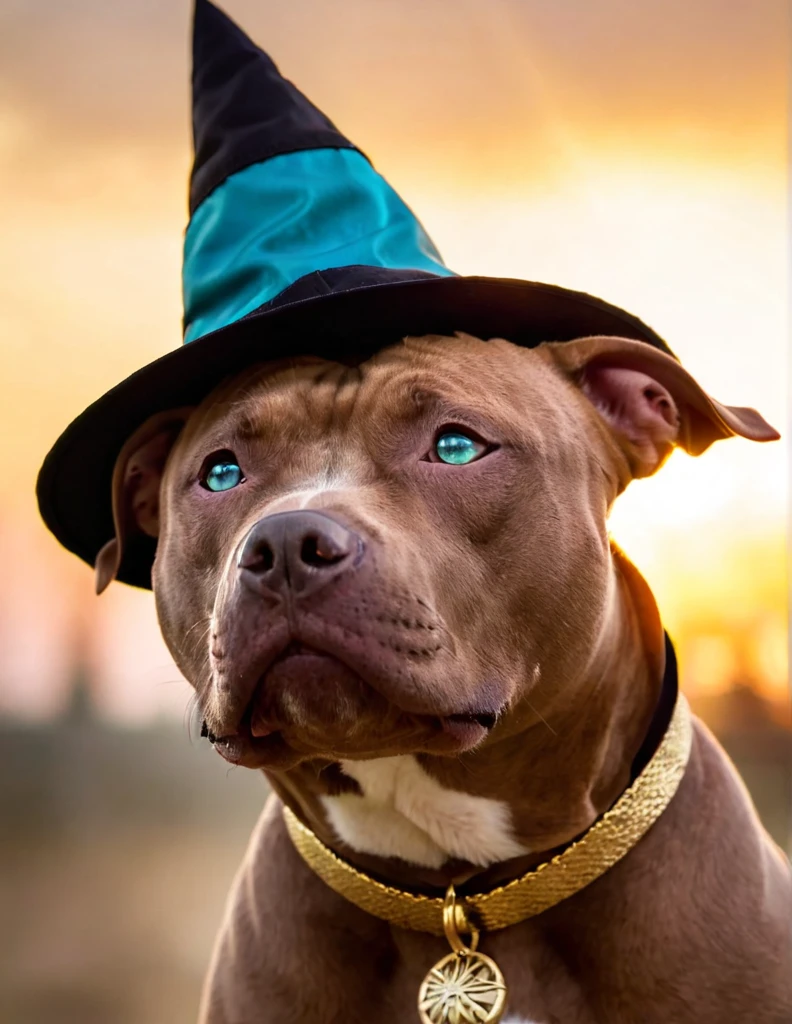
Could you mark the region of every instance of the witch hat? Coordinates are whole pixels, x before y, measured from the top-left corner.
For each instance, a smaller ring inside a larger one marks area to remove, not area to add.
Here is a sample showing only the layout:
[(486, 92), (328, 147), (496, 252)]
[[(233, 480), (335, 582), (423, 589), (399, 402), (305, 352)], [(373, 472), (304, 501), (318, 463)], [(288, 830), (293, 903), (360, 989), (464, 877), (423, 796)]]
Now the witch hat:
[[(100, 549), (114, 534), (110, 487), (115, 460), (126, 439), (153, 413), (198, 403), (226, 376), (254, 363), (301, 353), (339, 360), (348, 352), (374, 351), (407, 335), (469, 333), (483, 339), (501, 337), (526, 346), (599, 334), (637, 339), (673, 355), (660, 337), (636, 317), (595, 297), (555, 286), (512, 279), (458, 276), (448, 269), (418, 220), (362, 153), (278, 71), (272, 60), (209, 0), (196, 0), (193, 39), (193, 124), (195, 152), (183, 262), (184, 345), (141, 368), (97, 400), (68, 426), (46, 457), (38, 476), (37, 494), (43, 521), (65, 547), (93, 566)], [(126, 554), (116, 578), (139, 587), (150, 587), (154, 542)]]

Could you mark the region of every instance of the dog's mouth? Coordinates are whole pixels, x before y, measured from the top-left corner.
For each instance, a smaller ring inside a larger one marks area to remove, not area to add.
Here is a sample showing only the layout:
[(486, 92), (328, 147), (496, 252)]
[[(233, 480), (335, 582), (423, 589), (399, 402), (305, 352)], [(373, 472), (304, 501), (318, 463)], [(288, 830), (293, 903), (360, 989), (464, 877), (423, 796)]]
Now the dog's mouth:
[(444, 717), (445, 721), (451, 724), (458, 724), (462, 725), (471, 724), (477, 724), (489, 731), (493, 728), (497, 720), (497, 714), (490, 712), (477, 712), (479, 713), (457, 714), (449, 715)]
[[(239, 763), (240, 752), (245, 747), (251, 746), (262, 754), (276, 752), (284, 743), (280, 730), (258, 728), (254, 730), (251, 724), (252, 708), (248, 707), (235, 733), (217, 737), (209, 728), (205, 719), (202, 723), (200, 736), (206, 738), (224, 756), (233, 763)], [(466, 714), (462, 713), (443, 716), (420, 716), (437, 723), (443, 733), (460, 742), (466, 748), (476, 746), (494, 728), (498, 717), (495, 713), (483, 712)]]
[(218, 734), (205, 719), (200, 732), (228, 762), (254, 767), (286, 768), (308, 756), (325, 756), (330, 752), (321, 748), (328, 743), (343, 756), (387, 756), (401, 751), (400, 743), (427, 745), (441, 753), (458, 754), (481, 744), (497, 723), (498, 711), (482, 709), (439, 715), (408, 713), (386, 699), (348, 666), (330, 654), (297, 641), (290, 642), (264, 671), (234, 732)]
[(464, 752), (478, 746), (487, 736), (494, 727), (497, 720), (497, 713), (483, 712), (457, 713), (440, 717), (438, 721), (443, 734), (460, 747), (458, 752)]

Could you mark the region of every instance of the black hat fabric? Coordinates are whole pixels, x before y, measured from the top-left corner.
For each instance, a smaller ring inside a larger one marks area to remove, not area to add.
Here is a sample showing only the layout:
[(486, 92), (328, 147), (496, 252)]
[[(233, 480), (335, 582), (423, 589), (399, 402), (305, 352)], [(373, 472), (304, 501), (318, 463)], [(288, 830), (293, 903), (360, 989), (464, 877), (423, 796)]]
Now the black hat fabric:
[[(457, 276), (447, 267), (419, 221), (360, 151), (278, 71), (273, 62), (227, 16), (207, 0), (196, 0), (193, 40), (193, 125), (195, 157), (190, 186), (190, 220), (185, 234), (183, 267), (184, 345), (141, 368), (97, 400), (68, 426), (46, 457), (38, 477), (37, 492), (42, 519), (62, 544), (92, 566), (101, 547), (114, 535), (110, 486), (116, 457), (128, 436), (153, 413), (198, 402), (226, 376), (254, 363), (302, 353), (337, 359), (364, 346), (372, 351), (408, 335), (464, 331), (482, 338), (501, 337), (526, 346), (596, 334), (616, 335), (646, 342), (672, 355), (663, 340), (637, 318), (592, 296), (550, 285), (511, 279)], [(154, 542), (134, 547), (119, 568), (119, 580), (149, 588)]]

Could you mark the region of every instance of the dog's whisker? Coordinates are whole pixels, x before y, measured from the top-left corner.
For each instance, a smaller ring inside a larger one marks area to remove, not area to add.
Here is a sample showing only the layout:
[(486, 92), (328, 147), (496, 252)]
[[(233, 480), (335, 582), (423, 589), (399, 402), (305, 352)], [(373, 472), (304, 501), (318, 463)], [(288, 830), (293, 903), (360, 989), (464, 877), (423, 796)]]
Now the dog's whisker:
[(188, 628), (184, 635), (185, 640), (188, 635), (200, 625), (211, 621), (211, 616), (201, 616), (192, 626)]
[(200, 730), (199, 722), (201, 722), (202, 718), (198, 694), (194, 692), (191, 695), (185, 707), (184, 716), (184, 722), (188, 735), (189, 741), (193, 743), (195, 739), (195, 733)]
[(196, 645), (202, 643), (210, 631), (211, 630), (212, 616), (207, 617), (203, 616), (196, 621), (185, 633), (181, 639), (180, 646), (183, 650), (183, 645), (198, 626), (203, 625), (206, 627), (204, 632), (199, 639), (195, 641)]
[[(209, 647), (205, 642), (211, 630), (212, 626), (210, 621), (203, 634), (194, 638), (191, 645), (194, 651), (199, 653), (202, 661), (204, 671), (208, 669), (210, 662), (209, 660), (210, 656)], [(179, 650), (182, 656), (185, 660), (189, 660), (183, 643), (179, 643)]]
[(525, 697), (525, 702), (527, 705), (537, 716), (549, 730), (553, 736), (558, 737), (558, 734), (547, 721), (538, 709)]

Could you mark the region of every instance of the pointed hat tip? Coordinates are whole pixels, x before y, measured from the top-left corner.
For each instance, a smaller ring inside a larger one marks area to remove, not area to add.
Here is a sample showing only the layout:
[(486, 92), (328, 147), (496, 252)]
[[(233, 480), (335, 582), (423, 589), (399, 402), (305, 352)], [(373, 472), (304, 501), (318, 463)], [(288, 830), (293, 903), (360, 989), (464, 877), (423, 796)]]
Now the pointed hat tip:
[(356, 148), (294, 85), (283, 77), (270, 57), (233, 21), (209, 0), (195, 0), (194, 13), (192, 78), (194, 159), (190, 190), (190, 214), (221, 183), (240, 170), (278, 155), (308, 149), (333, 148)]
[(213, 17), (222, 16), (223, 12), (209, 0), (195, 0), (193, 7), (193, 33), (202, 26), (204, 22)]
[(215, 15), (225, 18), (229, 18), (220, 8), (209, 0), (195, 0), (194, 7), (194, 19)]
[(217, 49), (223, 39), (231, 38), (244, 49), (259, 50), (242, 28), (223, 10), (209, 0), (195, 0), (193, 14), (193, 45), (194, 65), (200, 62), (200, 56)]

